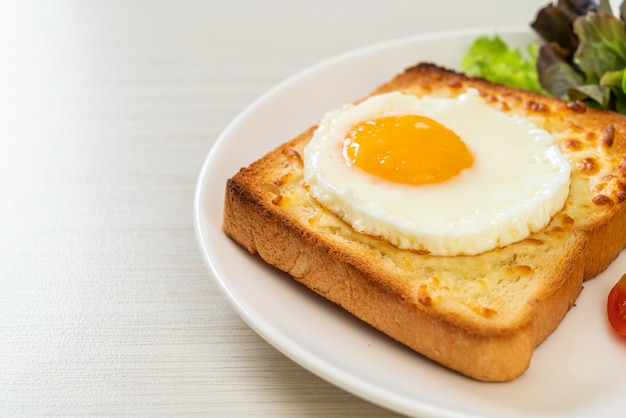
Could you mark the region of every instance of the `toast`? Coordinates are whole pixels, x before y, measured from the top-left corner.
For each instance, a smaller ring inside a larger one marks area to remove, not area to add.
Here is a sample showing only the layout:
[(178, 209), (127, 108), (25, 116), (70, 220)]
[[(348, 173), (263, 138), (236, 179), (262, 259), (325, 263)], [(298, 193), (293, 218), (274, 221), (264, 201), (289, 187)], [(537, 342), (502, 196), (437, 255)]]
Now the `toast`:
[(513, 380), (527, 370), (535, 348), (551, 334), (575, 302), (582, 289), (583, 281), (594, 277), (608, 266), (626, 245), (626, 116), (591, 109), (578, 102), (569, 102), (503, 86), (425, 63), (411, 67), (370, 94), (396, 91), (421, 96), (455, 97), (472, 87), (495, 108), (525, 117), (552, 134), (572, 166), (570, 194), (563, 210), (556, 214), (545, 228), (516, 243), (473, 256), (435, 256), (397, 248), (383, 240), (357, 232), (323, 207), (309, 194), (303, 180), (303, 149), (315, 131), (312, 127), (239, 171), (227, 181), (223, 218), (223, 231), (243, 247), (372, 326), (441, 365), (478, 380), (496, 382)]

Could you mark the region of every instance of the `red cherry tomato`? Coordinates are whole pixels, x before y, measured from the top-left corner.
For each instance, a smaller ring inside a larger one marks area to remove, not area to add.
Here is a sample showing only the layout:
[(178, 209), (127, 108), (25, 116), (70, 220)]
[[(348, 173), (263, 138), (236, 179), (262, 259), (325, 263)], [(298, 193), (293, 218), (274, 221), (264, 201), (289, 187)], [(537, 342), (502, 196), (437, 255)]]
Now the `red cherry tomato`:
[(626, 275), (625, 273), (612, 289), (608, 295), (607, 308), (608, 318), (610, 323), (617, 333), (626, 336)]

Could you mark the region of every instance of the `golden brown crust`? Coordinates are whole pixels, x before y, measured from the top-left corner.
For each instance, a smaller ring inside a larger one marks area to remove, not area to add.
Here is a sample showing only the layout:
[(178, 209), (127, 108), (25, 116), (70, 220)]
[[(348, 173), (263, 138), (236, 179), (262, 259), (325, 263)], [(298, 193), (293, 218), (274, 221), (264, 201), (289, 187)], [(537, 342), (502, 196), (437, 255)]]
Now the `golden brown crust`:
[[(597, 169), (575, 170), (570, 197), (565, 209), (544, 229), (521, 242), (476, 256), (438, 257), (400, 250), (381, 240), (357, 233), (318, 204), (308, 193), (302, 178), (302, 151), (312, 134), (312, 128), (243, 169), (227, 182), (223, 226), (225, 233), (253, 253), (257, 253), (267, 262), (288, 273), (315, 292), (336, 303), (371, 325), (436, 362), (473, 378), (489, 381), (513, 380), (527, 369), (534, 350), (558, 325), (581, 291), (583, 277), (589, 278), (606, 268), (625, 244), (626, 213), (619, 194), (624, 172), (614, 152), (624, 155), (626, 124), (623, 118), (572, 104), (462, 76), (430, 65), (420, 65), (406, 71), (375, 92), (398, 90), (413, 94), (456, 95), (469, 86), (475, 87), (497, 107), (520, 113), (554, 133), (571, 162), (592, 157)], [(599, 195), (605, 195), (613, 204), (599, 204), (592, 199)], [(606, 180), (607, 173), (616, 177)]]

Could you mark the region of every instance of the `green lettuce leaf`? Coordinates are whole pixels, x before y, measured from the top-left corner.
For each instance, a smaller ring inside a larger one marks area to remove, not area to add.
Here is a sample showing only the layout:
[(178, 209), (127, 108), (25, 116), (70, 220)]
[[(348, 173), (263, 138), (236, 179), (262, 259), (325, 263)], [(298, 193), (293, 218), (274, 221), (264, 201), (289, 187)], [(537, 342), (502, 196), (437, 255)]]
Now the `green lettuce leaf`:
[(582, 71), (586, 76), (586, 83), (593, 84), (598, 83), (604, 74), (609, 71), (622, 70), (626, 65), (626, 30), (624, 22), (607, 13), (590, 13), (575, 20), (573, 25), (574, 30), (580, 41), (579, 46), (573, 57), (573, 61)]
[(538, 44), (529, 44), (525, 54), (518, 49), (511, 48), (497, 35), (493, 36), (482, 36), (476, 39), (465, 54), (461, 62), (461, 68), (467, 75), (482, 77), (490, 81), (528, 90), (545, 93), (539, 82), (536, 67), (539, 48)]

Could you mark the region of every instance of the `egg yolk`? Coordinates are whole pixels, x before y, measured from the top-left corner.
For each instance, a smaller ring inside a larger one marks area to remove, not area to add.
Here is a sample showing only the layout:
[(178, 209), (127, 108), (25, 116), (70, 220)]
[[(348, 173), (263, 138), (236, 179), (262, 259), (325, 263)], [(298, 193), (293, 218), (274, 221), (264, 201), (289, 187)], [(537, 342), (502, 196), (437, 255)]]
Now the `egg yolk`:
[(427, 117), (416, 115), (382, 117), (361, 122), (353, 126), (346, 136), (343, 145), (343, 153), (348, 165), (355, 165), (365, 171), (388, 181), (412, 185), (434, 184), (452, 179), (473, 164), (473, 156), (468, 147), (455, 132)]

